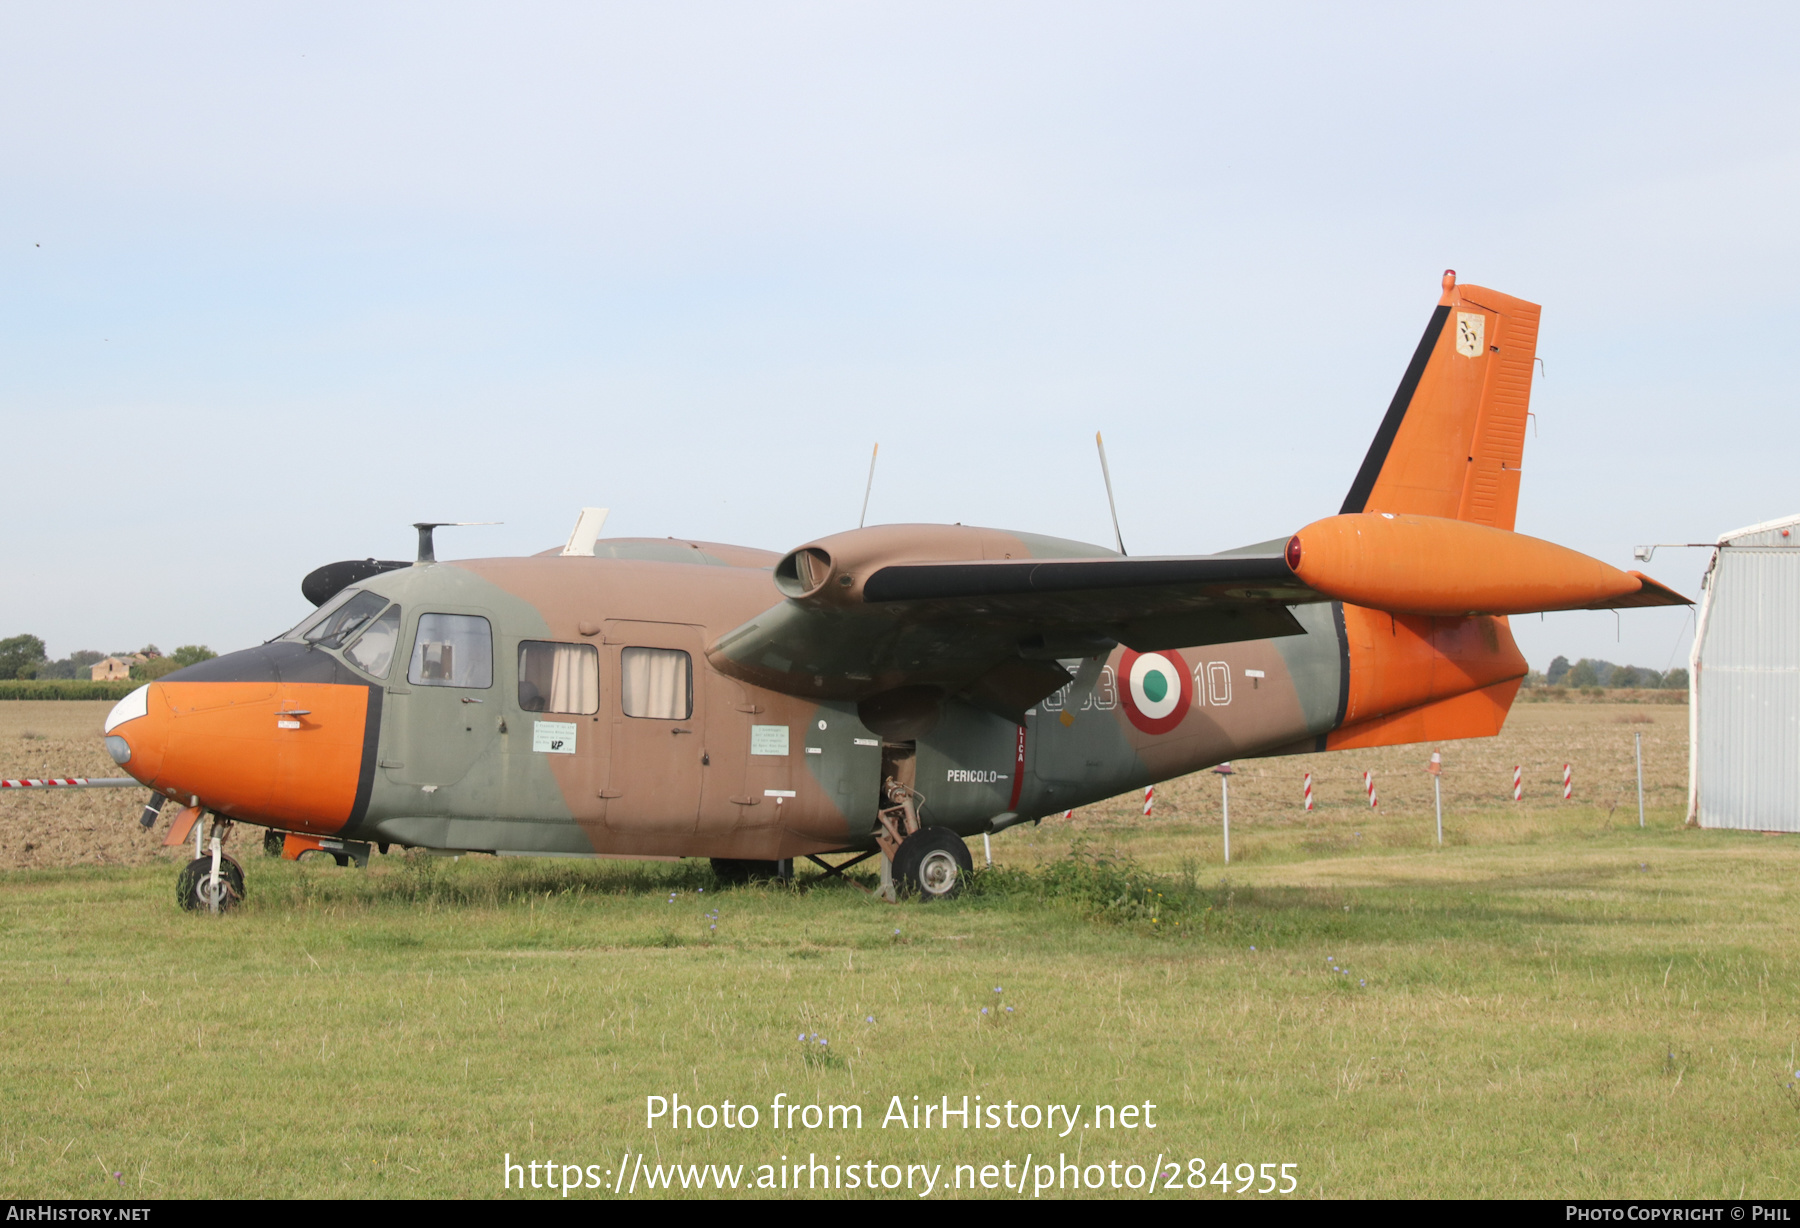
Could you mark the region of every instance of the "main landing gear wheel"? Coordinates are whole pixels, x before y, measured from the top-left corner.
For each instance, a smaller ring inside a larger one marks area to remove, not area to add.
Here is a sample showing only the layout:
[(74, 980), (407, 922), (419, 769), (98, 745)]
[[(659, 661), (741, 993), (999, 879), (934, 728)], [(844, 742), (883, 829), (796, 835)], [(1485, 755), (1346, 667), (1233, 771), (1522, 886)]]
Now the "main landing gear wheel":
[(781, 863), (776, 861), (712, 858), (710, 862), (714, 875), (722, 885), (741, 885), (754, 882), (775, 880), (781, 876)]
[(893, 859), (893, 874), (906, 891), (917, 893), (924, 901), (955, 898), (960, 893), (973, 867), (972, 858), (964, 841), (952, 831), (944, 828), (923, 828), (902, 841)]
[[(177, 886), (178, 900), (184, 910), (208, 912), (213, 911), (212, 857), (208, 855), (191, 861), (179, 874)], [(219, 912), (227, 911), (243, 900), (245, 893), (245, 881), (243, 869), (234, 859), (222, 856), (220, 862), (217, 908)]]

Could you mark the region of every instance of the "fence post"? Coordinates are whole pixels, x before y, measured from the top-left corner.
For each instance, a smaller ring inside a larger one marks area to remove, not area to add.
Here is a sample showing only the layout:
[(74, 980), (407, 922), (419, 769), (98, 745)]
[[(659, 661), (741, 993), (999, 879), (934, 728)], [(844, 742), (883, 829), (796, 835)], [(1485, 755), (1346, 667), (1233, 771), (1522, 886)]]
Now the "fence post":
[(1220, 776), (1222, 787), (1222, 808), (1224, 864), (1229, 865), (1230, 857), (1229, 818), (1229, 776), (1235, 772), (1228, 761), (1211, 769)]
[(1436, 823), (1437, 845), (1442, 846), (1441, 770), (1441, 760), (1440, 753), (1434, 751), (1428, 764), (1428, 772), (1433, 776), (1434, 792), (1434, 804), (1436, 815)]
[(1644, 828), (1645, 824), (1644, 812), (1641, 740), (1641, 732), (1635, 732), (1634, 736), (1637, 778), (1637, 792), (1640, 829)]

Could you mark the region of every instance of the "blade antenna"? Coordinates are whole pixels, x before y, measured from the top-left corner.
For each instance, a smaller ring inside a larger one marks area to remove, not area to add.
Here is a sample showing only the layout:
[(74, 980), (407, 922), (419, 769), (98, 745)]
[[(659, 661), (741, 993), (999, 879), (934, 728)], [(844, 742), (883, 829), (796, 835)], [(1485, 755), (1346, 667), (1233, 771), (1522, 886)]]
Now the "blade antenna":
[(413, 526), (418, 532), (418, 555), (414, 565), (423, 565), (436, 563), (433, 538), (434, 529), (438, 527), (472, 527), (498, 525), (504, 522), (415, 522)]
[(879, 445), (877, 441), (872, 452), (869, 473), (858, 528), (863, 528), (866, 522), (866, 516), (879, 449)]
[(1107, 459), (1101, 433), (1096, 431), (1096, 441), (1106, 489), (1116, 540), (1120, 554), (1123, 556), (1128, 554), (1124, 545), (1120, 531)]

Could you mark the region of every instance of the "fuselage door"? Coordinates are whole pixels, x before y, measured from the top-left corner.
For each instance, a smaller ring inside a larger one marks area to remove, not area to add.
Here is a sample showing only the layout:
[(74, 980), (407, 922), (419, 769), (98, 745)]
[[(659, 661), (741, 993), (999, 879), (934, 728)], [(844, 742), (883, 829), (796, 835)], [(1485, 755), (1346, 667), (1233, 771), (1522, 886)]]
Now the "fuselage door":
[(701, 629), (694, 625), (617, 620), (604, 624), (604, 665), (609, 677), (601, 690), (611, 708), (612, 734), (607, 774), (605, 826), (618, 832), (692, 834), (698, 817), (703, 774), (707, 688), (697, 684), (696, 669), (704, 661)]
[(443, 788), (460, 782), (494, 741), (500, 705), (495, 687), (492, 621), (485, 613), (423, 611), (417, 618), (409, 662), (404, 675), (390, 686), (384, 709), (382, 768), (395, 783)]

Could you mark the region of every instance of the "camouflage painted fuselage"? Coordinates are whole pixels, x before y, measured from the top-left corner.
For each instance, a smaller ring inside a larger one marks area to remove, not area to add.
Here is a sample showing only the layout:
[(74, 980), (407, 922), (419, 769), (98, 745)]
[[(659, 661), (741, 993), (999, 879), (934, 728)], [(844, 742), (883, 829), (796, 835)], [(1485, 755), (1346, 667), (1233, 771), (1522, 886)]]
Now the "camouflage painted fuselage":
[[(434, 848), (536, 854), (702, 856), (769, 859), (873, 845), (885, 754), (906, 745), (925, 823), (970, 835), (1068, 809), (1234, 758), (1317, 748), (1350, 717), (1352, 653), (1342, 607), (1322, 602), (1293, 608), (1305, 633), (1152, 654), (1162, 673), (1154, 704), (1129, 678), (1138, 654), (1121, 646), (1094, 655), (1086, 677), (1050, 690), (1014, 720), (947, 693), (929, 729), (903, 742), (866, 727), (854, 700), (793, 696), (731, 675), (755, 672), (715, 647), (737, 630), (781, 615), (787, 603), (772, 582), (773, 554), (692, 543), (602, 542), (595, 558), (547, 556), (429, 564), (389, 571), (355, 586), (400, 606), (401, 634), (383, 678), (352, 665), (354, 638), (338, 649), (281, 640), (177, 673), (152, 687), (147, 703), (162, 719), (164, 744), (128, 768), (160, 767), (144, 783), (232, 818), (315, 835)], [(521, 643), (593, 645), (599, 654), (598, 712), (557, 714), (523, 707), (518, 668)], [(491, 681), (481, 688), (420, 684), (414, 642), (422, 615), (484, 618), (492, 629)], [(692, 662), (692, 708), (686, 720), (628, 716), (622, 704), (621, 654), (630, 647), (682, 651)], [(280, 785), (251, 795), (208, 767), (221, 740), (274, 744)], [(961, 528), (1013, 558), (1110, 555), (1079, 543)], [(1524, 672), (1499, 619), (1476, 619), (1498, 635), (1482, 653), (1503, 667), (1459, 678), (1464, 691)], [(957, 650), (929, 635), (909, 648), (907, 614), (894, 615), (888, 658), (916, 669), (916, 655)], [(221, 686), (240, 690), (228, 703), (213, 695)], [(330, 760), (311, 748), (337, 747)]]
[[(305, 582), (326, 619), (332, 591), (357, 591), (358, 617), (327, 638), (307, 630), (173, 674), (123, 700), (107, 721), (108, 750), (137, 780), (200, 811), (316, 837), (510, 853), (772, 859), (872, 847), (886, 779), (915, 789), (923, 823), (967, 834), (996, 830), (1236, 758), (1496, 734), (1527, 668), (1508, 631), (1507, 614), (1685, 603), (1654, 580), (1513, 532), (1539, 315), (1536, 305), (1444, 276), (1441, 296), (1339, 513), (1283, 539), (1222, 554), (1133, 559), (1082, 543), (956, 525), (884, 525), (823, 538), (784, 554), (671, 540), (608, 540), (527, 558), (420, 564), (331, 563)], [(384, 657), (369, 648), (379, 612)]]

